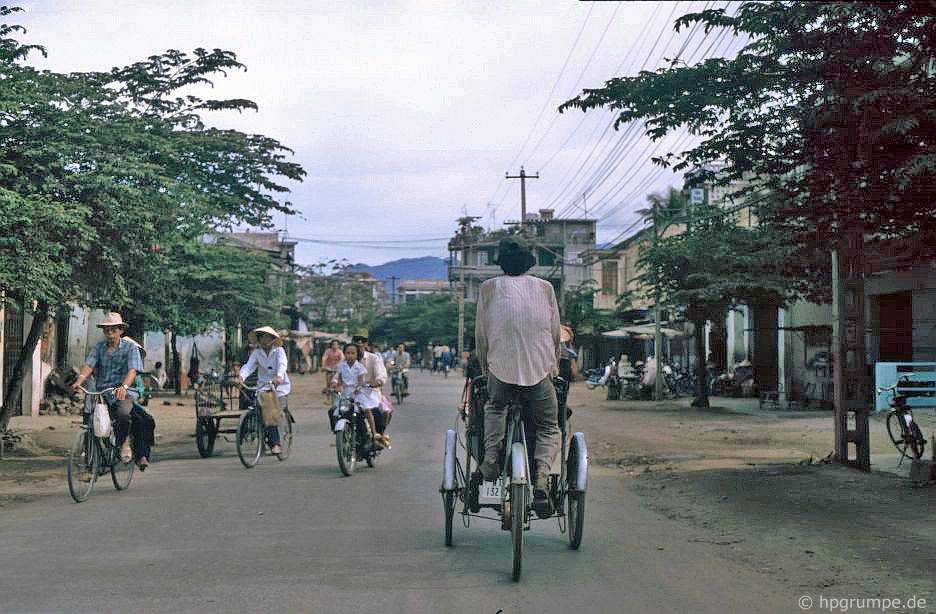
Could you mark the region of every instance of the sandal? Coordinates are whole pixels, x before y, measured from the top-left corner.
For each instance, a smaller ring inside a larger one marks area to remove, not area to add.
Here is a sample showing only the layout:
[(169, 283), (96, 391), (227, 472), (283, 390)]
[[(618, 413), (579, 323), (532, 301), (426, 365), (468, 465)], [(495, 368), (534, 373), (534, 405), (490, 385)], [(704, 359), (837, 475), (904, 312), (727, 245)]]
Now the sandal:
[(274, 455), (278, 455), (282, 453), (282, 449), (280, 445), (278, 444), (273, 446), (272, 445), (270, 452)]
[(129, 463), (132, 459), (132, 453), (129, 442), (125, 441), (122, 445), (120, 451), (120, 458), (121, 462), (125, 463)]
[(149, 461), (145, 456), (137, 461), (137, 465), (138, 469), (142, 472), (146, 470), (149, 465)]

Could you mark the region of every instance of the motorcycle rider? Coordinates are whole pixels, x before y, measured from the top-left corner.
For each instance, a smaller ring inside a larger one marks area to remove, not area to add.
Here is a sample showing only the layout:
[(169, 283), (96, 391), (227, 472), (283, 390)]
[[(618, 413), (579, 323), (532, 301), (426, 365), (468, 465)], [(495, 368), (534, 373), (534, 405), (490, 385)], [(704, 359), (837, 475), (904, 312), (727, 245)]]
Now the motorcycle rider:
[(559, 310), (553, 286), (547, 281), (525, 274), (535, 263), (531, 248), (520, 237), (510, 237), (499, 242), (497, 263), (505, 274), (485, 281), (481, 286), (477, 305), (475, 334), (477, 354), (483, 373), (487, 375), (489, 399), (485, 412), (485, 455), (479, 470), (486, 481), (495, 481), (500, 473), (498, 461), (502, 456), (502, 446), (505, 434), (507, 405), (515, 398), (520, 401), (535, 427), (535, 436), (533, 481), (534, 509), (541, 518), (551, 515), (552, 505), (548, 496), (549, 480), (560, 446), (560, 432), (558, 424), (558, 401), (552, 379), (557, 373), (561, 347)]
[(379, 447), (389, 447), (390, 439), (386, 432), (386, 427), (389, 421), (381, 408), (381, 401), (382, 393), (380, 389), (387, 381), (388, 375), (383, 358), (378, 354), (364, 349), (368, 343), (368, 331), (360, 328), (352, 337), (352, 343), (358, 345), (360, 360), (368, 371), (364, 382), (370, 387), (362, 389), (362, 395), (358, 401), (364, 409), (371, 410), (375, 422), (374, 429), (375, 444)]

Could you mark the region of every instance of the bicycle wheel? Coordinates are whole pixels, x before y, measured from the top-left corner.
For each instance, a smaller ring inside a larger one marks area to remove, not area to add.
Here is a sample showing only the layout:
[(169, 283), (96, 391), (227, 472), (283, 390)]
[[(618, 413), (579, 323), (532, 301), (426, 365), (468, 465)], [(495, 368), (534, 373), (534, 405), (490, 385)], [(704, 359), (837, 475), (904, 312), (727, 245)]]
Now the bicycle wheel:
[(202, 417), (197, 419), (195, 435), (197, 448), (200, 456), (203, 458), (207, 458), (213, 455), (213, 453), (217, 432), (213, 419), (209, 417)]
[(238, 425), (236, 437), (236, 446), (238, 455), (243, 465), (247, 468), (253, 468), (257, 463), (262, 453), (264, 443), (263, 438), (263, 427), (259, 412), (251, 409), (241, 415)]
[(918, 460), (923, 457), (926, 441), (919, 427), (915, 421), (910, 421), (908, 434), (909, 440), (909, 447), (912, 452), (913, 458)]
[(450, 490), (443, 492), (443, 504), (445, 519), (445, 544), (448, 548), (453, 546), (453, 523), (455, 508), (455, 492)]
[(907, 427), (902, 415), (892, 410), (888, 415), (886, 421), (886, 426), (888, 434), (892, 442), (902, 457), (908, 456), (907, 449), (911, 439), (907, 431)]
[(293, 420), (288, 408), (281, 413), (279, 424), (280, 442), (281, 451), (277, 456), (278, 460), (285, 461), (289, 456), (293, 435), (292, 425)]
[(395, 400), (398, 405), (403, 403), (403, 395), (402, 386), (399, 382), (395, 382), (393, 386), (393, 395)]
[(343, 475), (347, 477), (352, 475), (355, 469), (356, 463), (355, 438), (353, 424), (347, 424), (343, 429), (336, 431), (336, 451), (339, 467)]
[(76, 503), (84, 502), (89, 496), (97, 478), (100, 462), (98, 445), (93, 435), (86, 429), (82, 429), (77, 433), (69, 455), (67, 470), (68, 485), (70, 494)]
[(513, 563), (512, 578), (514, 582), (519, 581), (522, 568), (523, 541), (526, 507), (525, 486), (521, 484), (512, 484), (510, 488), (511, 526), (511, 531), (513, 551)]
[(118, 491), (126, 490), (130, 485), (134, 472), (135, 464), (133, 459), (126, 463), (122, 462), (117, 448), (110, 448), (107, 453), (110, 455), (110, 471), (113, 484)]
[(571, 492), (567, 494), (567, 515), (569, 544), (571, 548), (576, 550), (580, 547), (583, 535), (585, 506), (585, 492)]

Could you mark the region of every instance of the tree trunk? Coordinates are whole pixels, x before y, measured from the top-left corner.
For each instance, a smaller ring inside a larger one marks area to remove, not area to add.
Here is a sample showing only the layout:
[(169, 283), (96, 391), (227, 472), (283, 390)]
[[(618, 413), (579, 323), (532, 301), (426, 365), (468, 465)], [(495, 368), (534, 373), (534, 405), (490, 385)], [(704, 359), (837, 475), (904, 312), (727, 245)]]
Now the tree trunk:
[(33, 316), (32, 323), (20, 355), (12, 372), (10, 381), (4, 395), (2, 408), (0, 408), (0, 433), (7, 429), (14, 408), (22, 390), (23, 376), (27, 359), (31, 360), (46, 323), (50, 317), (50, 308), (48, 304), (40, 302)]
[(176, 340), (176, 335), (175, 331), (171, 331), (171, 347), (173, 370), (173, 385), (176, 396), (181, 396), (182, 392), (181, 381), (181, 365)]
[(692, 401), (692, 406), (705, 408), (709, 407), (708, 388), (705, 349), (705, 320), (693, 322), (695, 329), (694, 341), (697, 358), (697, 397)]

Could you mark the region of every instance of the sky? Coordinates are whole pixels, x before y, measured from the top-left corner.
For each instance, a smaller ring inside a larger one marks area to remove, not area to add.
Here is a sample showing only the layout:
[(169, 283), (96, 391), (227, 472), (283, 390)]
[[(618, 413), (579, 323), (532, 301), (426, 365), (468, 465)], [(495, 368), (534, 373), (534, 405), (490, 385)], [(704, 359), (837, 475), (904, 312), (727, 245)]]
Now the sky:
[[(445, 245), (463, 214), (479, 216), (483, 225), (496, 227), (520, 216), (520, 182), (503, 179), (506, 172), (516, 175), (522, 166), (541, 177), (527, 182), (527, 211), (553, 207), (562, 216), (598, 218), (598, 242), (614, 240), (631, 226), (648, 193), (683, 184), (680, 177), (651, 165), (649, 159), (673, 144), (684, 149), (693, 137), (676, 135), (654, 145), (637, 128), (609, 129), (614, 114), (606, 110), (557, 112), (557, 106), (586, 87), (599, 87), (608, 79), (658, 67), (664, 58), (678, 56), (691, 64), (706, 55), (732, 53), (741, 43), (719, 33), (673, 32), (672, 21), (680, 15), (727, 2), (575, 2), (570, 0), (445, 2), (441, 0), (217, 1), (19, 0), (28, 12), (16, 19), (29, 30), (24, 40), (45, 45), (49, 58), (31, 57), (33, 65), (58, 71), (102, 70), (131, 63), (167, 49), (221, 48), (234, 51), (247, 69), (217, 81), (212, 96), (246, 98), (258, 102), (259, 112), (209, 114), (208, 124), (272, 136), (295, 151), (294, 159), (309, 173), (302, 183), (289, 183), (295, 216), (276, 218), (276, 227), (299, 241), (296, 259), (304, 265), (335, 257), (374, 265), (402, 257), (447, 256)], [(381, 248), (313, 242), (371, 240)]]

